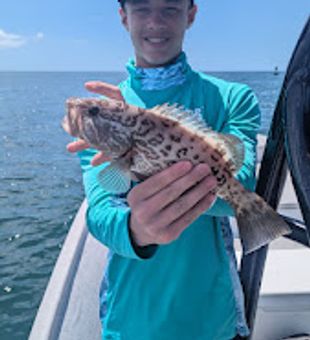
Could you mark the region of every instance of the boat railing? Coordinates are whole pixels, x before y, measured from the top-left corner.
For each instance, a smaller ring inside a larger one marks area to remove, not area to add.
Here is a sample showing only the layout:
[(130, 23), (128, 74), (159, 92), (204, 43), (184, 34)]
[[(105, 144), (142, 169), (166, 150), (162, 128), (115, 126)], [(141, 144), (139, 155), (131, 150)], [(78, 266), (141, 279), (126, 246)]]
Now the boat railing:
[[(273, 208), (277, 209), (282, 194), (287, 174), (289, 169), (292, 178), (293, 184), (304, 221), (297, 221), (289, 217), (284, 217), (292, 229), (292, 233), (286, 237), (308, 247), (310, 246), (310, 54), (310, 17), (307, 22), (298, 41), (289, 64), (273, 117), (264, 152), (257, 183), (256, 192), (266, 200)], [(254, 330), (254, 324), (261, 284), (268, 250), (268, 245), (252, 253), (241, 257), (240, 276), (245, 296), (245, 307), (247, 320), (250, 330)], [(235, 339), (242, 339), (240, 336)]]

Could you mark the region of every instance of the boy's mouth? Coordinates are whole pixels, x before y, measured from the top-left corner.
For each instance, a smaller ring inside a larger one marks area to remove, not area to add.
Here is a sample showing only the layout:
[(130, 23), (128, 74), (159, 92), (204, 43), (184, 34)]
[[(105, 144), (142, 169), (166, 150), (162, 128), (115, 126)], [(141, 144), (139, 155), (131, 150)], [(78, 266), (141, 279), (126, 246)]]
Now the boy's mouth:
[(145, 41), (150, 44), (155, 46), (159, 46), (167, 43), (169, 39), (168, 38), (156, 37), (148, 37), (144, 38)]

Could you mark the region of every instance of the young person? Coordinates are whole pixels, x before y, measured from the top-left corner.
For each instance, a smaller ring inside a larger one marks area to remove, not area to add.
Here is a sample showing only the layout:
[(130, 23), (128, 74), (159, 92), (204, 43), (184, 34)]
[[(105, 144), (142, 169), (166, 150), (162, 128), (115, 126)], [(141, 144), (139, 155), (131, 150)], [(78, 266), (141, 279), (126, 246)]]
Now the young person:
[[(242, 294), (234, 257), (232, 237), (226, 217), (234, 213), (227, 203), (215, 197), (216, 180), (207, 164), (192, 166), (190, 162), (180, 162), (136, 185), (124, 196), (116, 196), (104, 191), (97, 181), (97, 174), (109, 163), (93, 166), (107, 160), (104, 155), (88, 148), (84, 141), (77, 141), (68, 146), (69, 151), (79, 151), (83, 173), (84, 186), (88, 202), (87, 225), (93, 236), (110, 248), (109, 263), (103, 280), (100, 299), (103, 339), (142, 340), (231, 340), (236, 334), (245, 335), (249, 333), (244, 319)], [(253, 189), (255, 180), (256, 136), (260, 121), (260, 114), (257, 101), (251, 90), (245, 85), (227, 82), (195, 71), (191, 68), (183, 51), (183, 41), (186, 30), (193, 24), (198, 7), (190, 0), (123, 0), (119, 11), (123, 25), (130, 34), (135, 53), (135, 59), (131, 59), (126, 66), (130, 76), (117, 87), (99, 82), (86, 83), (86, 87), (91, 91), (141, 107), (148, 108), (165, 103), (177, 103), (192, 111), (198, 111), (213, 130), (236, 135), (245, 144), (245, 159), (237, 177), (247, 189)]]

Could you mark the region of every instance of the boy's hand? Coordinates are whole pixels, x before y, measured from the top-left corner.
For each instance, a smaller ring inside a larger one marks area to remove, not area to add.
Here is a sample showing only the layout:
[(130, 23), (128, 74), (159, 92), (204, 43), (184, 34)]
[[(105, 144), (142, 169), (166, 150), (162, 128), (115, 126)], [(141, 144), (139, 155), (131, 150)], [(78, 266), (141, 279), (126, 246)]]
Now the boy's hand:
[[(110, 84), (98, 81), (91, 81), (85, 83), (86, 89), (92, 92), (103, 95), (111, 99), (119, 100), (120, 101), (125, 101), (118, 87)], [(77, 140), (77, 141), (69, 143), (67, 146), (67, 150), (70, 152), (75, 152), (83, 150), (89, 148), (89, 145), (85, 141), (81, 140)], [(98, 152), (94, 157), (91, 162), (92, 165), (95, 166), (109, 160), (109, 158), (105, 156), (102, 152)]]
[(215, 191), (217, 184), (216, 180), (207, 164), (200, 164), (193, 167), (190, 162), (183, 161), (177, 163), (139, 184), (132, 189), (127, 196), (127, 200), (131, 210), (130, 229), (134, 242), (139, 246), (144, 246), (152, 244), (164, 244), (169, 243), (178, 238), (181, 233), (197, 218), (212, 205), (216, 197)]

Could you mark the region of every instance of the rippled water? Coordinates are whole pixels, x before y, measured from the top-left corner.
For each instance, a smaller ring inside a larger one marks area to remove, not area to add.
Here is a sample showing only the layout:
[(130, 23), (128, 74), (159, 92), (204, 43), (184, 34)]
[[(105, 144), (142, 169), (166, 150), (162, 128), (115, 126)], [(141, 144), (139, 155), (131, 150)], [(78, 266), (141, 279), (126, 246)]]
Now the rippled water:
[[(66, 235), (77, 210), (83, 199), (83, 193), (80, 170), (77, 158), (67, 153), (65, 147), (70, 138), (61, 130), (60, 123), (64, 113), (64, 102), (67, 97), (90, 95), (83, 89), (83, 83), (88, 80), (100, 79), (115, 84), (126, 76), (121, 73), (0, 73), (0, 340), (26, 339), (54, 265)], [(261, 132), (266, 133), (284, 75), (275, 76), (271, 73), (225, 73), (213, 74), (225, 79), (247, 83), (254, 89), (260, 101), (263, 119)]]

